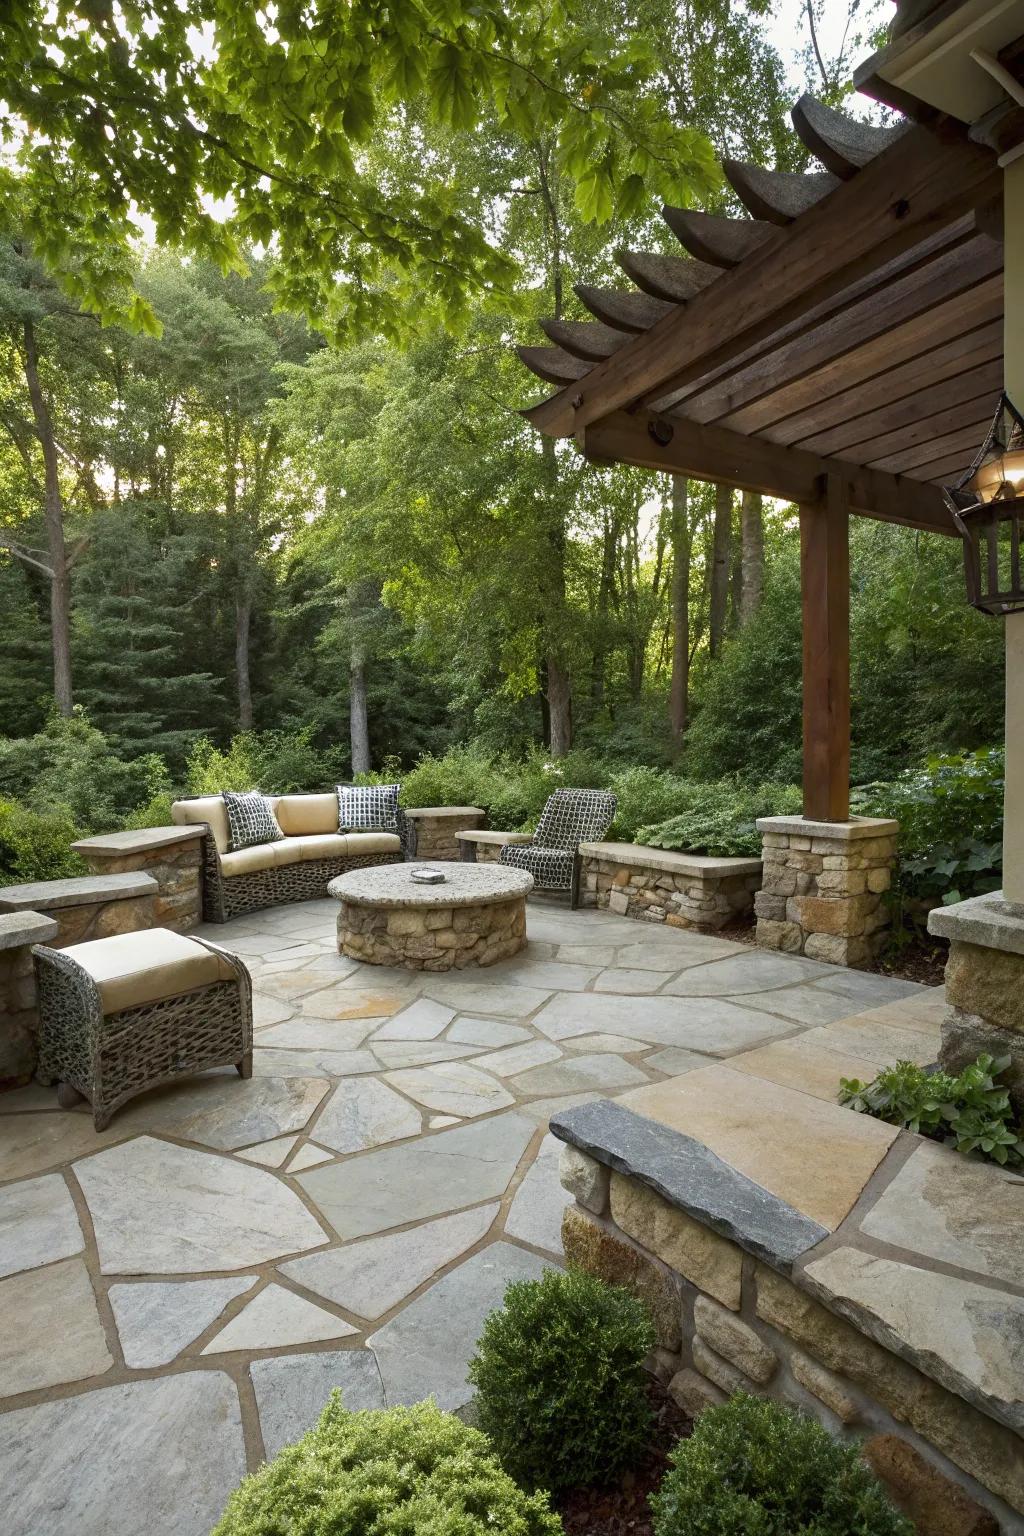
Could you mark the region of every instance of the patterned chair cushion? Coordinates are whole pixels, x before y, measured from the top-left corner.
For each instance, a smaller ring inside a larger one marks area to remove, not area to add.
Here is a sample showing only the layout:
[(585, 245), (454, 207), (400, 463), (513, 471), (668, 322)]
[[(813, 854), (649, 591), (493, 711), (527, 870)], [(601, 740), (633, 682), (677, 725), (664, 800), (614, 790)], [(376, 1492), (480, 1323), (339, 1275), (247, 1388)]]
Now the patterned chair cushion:
[(261, 844), (282, 841), (285, 835), (277, 822), (270, 800), (258, 790), (244, 792), (223, 792), (222, 797), (226, 810), (230, 835), (230, 851), (235, 852)]
[(352, 832), (375, 831), (395, 832), (398, 828), (398, 805), (400, 785), (395, 784), (383, 786), (337, 786), (338, 806), (338, 832)]
[(582, 842), (603, 840), (614, 818), (617, 802), (615, 795), (607, 791), (588, 789), (559, 789), (550, 796), (541, 815), (532, 844), (541, 848), (577, 849)]

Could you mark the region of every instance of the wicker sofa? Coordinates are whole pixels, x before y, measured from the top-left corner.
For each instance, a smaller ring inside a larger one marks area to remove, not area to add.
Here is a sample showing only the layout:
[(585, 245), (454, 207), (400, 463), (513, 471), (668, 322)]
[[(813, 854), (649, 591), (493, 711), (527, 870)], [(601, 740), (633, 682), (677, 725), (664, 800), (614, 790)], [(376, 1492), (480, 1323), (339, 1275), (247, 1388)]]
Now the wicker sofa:
[(219, 795), (176, 801), (171, 810), (175, 825), (203, 825), (207, 831), (203, 839), (202, 898), (204, 920), (223, 923), (241, 914), (268, 907), (325, 896), (328, 882), (337, 875), (356, 868), (399, 862), (415, 854), (415, 829), (399, 809), (397, 832), (338, 833), (338, 796), (333, 792), (324, 794), (293, 794), (269, 798), (285, 839), (232, 851), (225, 804)]

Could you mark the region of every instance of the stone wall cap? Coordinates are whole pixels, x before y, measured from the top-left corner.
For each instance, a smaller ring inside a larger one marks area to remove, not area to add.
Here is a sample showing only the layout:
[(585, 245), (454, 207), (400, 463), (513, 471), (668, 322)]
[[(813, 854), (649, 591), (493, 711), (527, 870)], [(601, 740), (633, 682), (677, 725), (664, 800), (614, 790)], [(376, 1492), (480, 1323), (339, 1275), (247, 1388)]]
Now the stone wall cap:
[(158, 883), (152, 876), (142, 873), (126, 872), (106, 875), (96, 875), (0, 887), (0, 913), (24, 912), (29, 909), (44, 911), (157, 894)]
[(83, 838), (70, 845), (74, 850), (95, 855), (108, 854), (112, 857), (123, 857), (136, 853), (143, 854), (155, 849), (183, 842), (201, 839), (206, 833), (204, 825), (170, 826), (125, 830)]
[(448, 818), (463, 817), (471, 815), (482, 817), (487, 813), (483, 808), (472, 806), (446, 806), (442, 807), (422, 807), (407, 809), (404, 814), (411, 818)]
[(932, 909), (928, 918), (928, 930), (932, 935), (950, 940), (1017, 954), (1024, 954), (1024, 907), (1006, 901), (1001, 890)]
[(817, 837), (848, 841), (867, 838), (896, 836), (899, 831), (899, 821), (889, 818), (853, 817), (843, 823), (808, 819), (798, 815), (761, 817), (755, 822), (758, 832), (809, 837)]
[(631, 867), (648, 868), (697, 877), (722, 877), (759, 874), (762, 870), (762, 860), (755, 857), (729, 857), (701, 855), (621, 842), (595, 842), (580, 844), (580, 855), (602, 859)]
[(596, 1160), (651, 1187), (669, 1203), (783, 1273), (790, 1273), (794, 1262), (829, 1236), (828, 1230), (730, 1166), (699, 1141), (608, 1099), (557, 1113), (549, 1123), (555, 1137), (586, 1152)]
[(59, 925), (55, 920), (35, 911), (0, 912), (0, 951), (41, 943), (45, 944), (59, 933)]
[[(336, 877), (328, 883), (329, 896), (354, 905), (387, 910), (448, 908), (492, 905), (526, 896), (534, 886), (533, 876), (529, 872), (500, 865), (454, 862), (426, 864), (419, 860), (417, 864), (394, 864), (353, 871)], [(414, 867), (430, 867), (445, 872), (445, 881), (437, 884), (419, 883), (410, 878)]]
[(506, 846), (532, 843), (534, 834), (483, 829), (477, 830), (463, 830), (456, 832), (455, 836), (459, 841), (476, 844)]

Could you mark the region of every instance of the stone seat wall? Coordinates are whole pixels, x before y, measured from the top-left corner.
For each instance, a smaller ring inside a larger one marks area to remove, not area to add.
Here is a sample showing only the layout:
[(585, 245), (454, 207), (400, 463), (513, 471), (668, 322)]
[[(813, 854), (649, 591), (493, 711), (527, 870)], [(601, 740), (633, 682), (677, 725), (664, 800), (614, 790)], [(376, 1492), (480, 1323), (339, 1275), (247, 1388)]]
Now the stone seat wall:
[(137, 873), (153, 877), (157, 887), (152, 925), (185, 933), (201, 922), (201, 872), (203, 828), (199, 826), (172, 826), (119, 832), (82, 839), (72, 845), (95, 874), (105, 875)]
[(753, 858), (716, 858), (674, 852), (624, 843), (602, 842), (581, 844), (581, 905), (607, 909), (622, 915), (681, 928), (720, 928), (753, 909), (755, 894), (761, 886), (762, 862)]

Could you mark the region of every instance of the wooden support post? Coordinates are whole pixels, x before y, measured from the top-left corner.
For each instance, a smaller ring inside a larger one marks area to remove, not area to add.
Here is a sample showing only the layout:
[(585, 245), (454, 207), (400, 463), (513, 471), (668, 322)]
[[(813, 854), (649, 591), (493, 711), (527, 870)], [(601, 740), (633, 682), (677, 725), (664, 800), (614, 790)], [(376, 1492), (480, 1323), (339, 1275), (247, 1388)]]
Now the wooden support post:
[(849, 820), (850, 745), (848, 500), (843, 479), (830, 474), (823, 483), (824, 497), (815, 504), (800, 507), (803, 647), (803, 794), (805, 819), (842, 821)]

